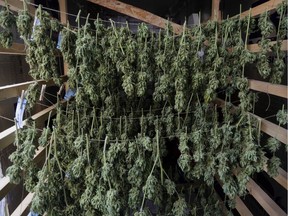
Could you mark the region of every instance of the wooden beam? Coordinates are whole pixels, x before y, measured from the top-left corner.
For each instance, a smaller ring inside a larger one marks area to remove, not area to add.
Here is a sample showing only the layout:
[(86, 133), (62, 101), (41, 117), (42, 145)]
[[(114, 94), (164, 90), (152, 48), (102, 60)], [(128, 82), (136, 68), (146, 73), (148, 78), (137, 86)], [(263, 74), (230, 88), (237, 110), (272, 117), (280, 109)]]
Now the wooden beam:
[[(62, 24), (66, 25), (68, 21), (67, 8), (67, 0), (58, 0), (60, 12), (60, 20)], [(64, 61), (63, 68), (65, 77), (67, 74), (68, 76), (68, 64)], [(69, 87), (67, 82), (66, 81), (65, 87), (66, 91), (68, 91)]]
[(286, 216), (288, 215), (271, 199), (253, 179), (250, 179), (248, 183), (247, 184), (247, 189), (249, 192), (257, 201), (264, 209), (269, 215)]
[(24, 199), (18, 206), (11, 215), (12, 216), (18, 216), (27, 215), (29, 213), (30, 207), (34, 194), (35, 193), (28, 193), (28, 194)]
[(285, 85), (272, 84), (272, 83), (255, 80), (249, 80), (249, 87), (252, 91), (253, 90), (270, 94), (281, 97), (288, 99), (288, 87)]
[[(34, 84), (32, 83), (37, 82), (40, 84), (47, 84), (45, 85), (50, 86), (54, 85), (53, 79), (47, 82), (44, 80), (37, 80), (35, 81), (31, 81), (20, 83), (9, 85), (1, 86), (0, 89), (0, 101), (1, 101), (15, 97), (20, 96), (22, 91), (22, 90), (26, 90), (30, 84)], [(62, 76), (61, 78), (63, 82), (67, 81), (68, 76)]]
[[(2, 150), (14, 142), (15, 138), (16, 126), (15, 128), (15, 125), (7, 129), (0, 133), (0, 150)], [(51, 110), (53, 115), (55, 113), (55, 109), (57, 105), (55, 104), (43, 110), (32, 116), (32, 119), (36, 121), (36, 124), (40, 124), (39, 123), (43, 124), (45, 120), (47, 120), (48, 117)], [(22, 123), (26, 124), (26, 120)]]
[(241, 216), (253, 216), (253, 214), (251, 212), (244, 203), (241, 199), (240, 197), (236, 196), (236, 208), (238, 212)]
[(11, 47), (9, 48), (5, 48), (0, 45), (0, 54), (18, 55), (26, 55), (26, 48), (24, 44), (18, 43), (13, 43)]
[(256, 118), (260, 120), (261, 122), (261, 131), (262, 131), (272, 137), (274, 137), (280, 141), (281, 142), (287, 145), (288, 144), (287, 137), (288, 130), (269, 121), (258, 116), (254, 114), (251, 113), (249, 114)]
[(8, 176), (4, 176), (4, 177), (0, 179), (0, 200), (2, 200), (11, 190), (15, 185), (11, 184), (10, 182), (10, 178)]
[[(167, 20), (159, 16), (153, 14), (149, 12), (131, 5), (115, 0), (88, 0), (88, 1), (99, 5), (105, 7), (123, 14), (132, 17), (150, 24), (161, 28), (165, 28), (167, 23)], [(173, 28), (174, 33), (179, 34), (183, 31), (183, 27), (181, 25), (170, 22)]]
[[(259, 52), (261, 51), (261, 47), (257, 44), (251, 44), (247, 46), (248, 50), (253, 53)], [(287, 51), (287, 46), (288, 40), (283, 40), (281, 47), (282, 52), (283, 51)], [(273, 45), (277, 42), (275, 41), (271, 41), (269, 44), (272, 46)]]
[[(253, 8), (251, 8), (251, 12), (251, 16), (254, 17), (258, 16), (266, 11), (271, 11), (276, 9), (279, 4), (283, 2), (283, 0), (270, 0), (257, 6)], [(248, 10), (240, 14), (240, 17), (243, 18), (249, 15), (250, 11), (250, 10)], [(239, 15), (237, 15), (233, 17), (237, 17)]]
[(61, 23), (66, 25), (68, 21), (67, 10), (67, 0), (58, 0), (60, 13), (60, 19)]
[(220, 0), (212, 0), (211, 15), (210, 19), (213, 20), (221, 21), (221, 15), (220, 4)]
[[(10, 9), (13, 11), (19, 12), (17, 11), (22, 10), (24, 9), (23, 5), (23, 1), (21, 0), (7, 0), (7, 4), (8, 4)], [(29, 12), (33, 17), (35, 14), (36, 9), (31, 5), (27, 4), (27, 7)], [(4, 0), (0, 0), (0, 4), (1, 6), (5, 6), (5, 2)]]
[[(260, 122), (261, 120), (261, 131), (271, 136), (271, 137), (275, 137), (277, 139), (281, 142), (287, 145), (288, 143), (287, 138), (288, 130), (269, 121), (254, 114), (250, 113), (248, 114), (252, 115), (255, 119), (256, 117)], [(214, 100), (214, 103), (221, 107), (224, 107), (226, 103), (225, 101), (219, 98), (218, 98)], [(235, 106), (234, 107), (235, 110), (239, 108)]]

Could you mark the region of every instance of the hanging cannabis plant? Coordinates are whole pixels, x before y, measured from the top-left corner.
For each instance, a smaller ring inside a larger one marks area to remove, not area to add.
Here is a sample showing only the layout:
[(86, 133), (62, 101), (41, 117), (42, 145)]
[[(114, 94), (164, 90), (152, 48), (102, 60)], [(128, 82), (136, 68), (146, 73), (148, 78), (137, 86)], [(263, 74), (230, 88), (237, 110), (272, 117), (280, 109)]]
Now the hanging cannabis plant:
[[(274, 28), (267, 13), (262, 14), (258, 23), (263, 37), (260, 42), (261, 52), (257, 56), (247, 49), (248, 38), (255, 28), (255, 20), (250, 15), (243, 19), (239, 17), (225, 20), (220, 24), (214, 21), (189, 29), (184, 25), (182, 35), (174, 35), (170, 24), (157, 34), (153, 32), (144, 24), (140, 24), (136, 33), (131, 32), (128, 25), (117, 28), (112, 19), (108, 28), (98, 17), (93, 24), (87, 15), (85, 25), (80, 26), (80, 11), (77, 17), (78, 27), (62, 26), (39, 7), (36, 14), (40, 22), (31, 34), (31, 29), (24, 26), (25, 22), (30, 25), (31, 20), (25, 9), (17, 18), (18, 29), (28, 46), (27, 60), (30, 65), (32, 77), (39, 79), (58, 78), (55, 54), (55, 43), (51, 37), (53, 31), (60, 32), (62, 38), (61, 49), (63, 57), (69, 68), (68, 79), (69, 86), (77, 91), (75, 97), (67, 102), (66, 107), (58, 102), (56, 117), (52, 120), (50, 113), (47, 127), (40, 132), (35, 129), (35, 123), (31, 121), (22, 129), (17, 131), (15, 144), (18, 148), (10, 157), (13, 164), (6, 172), (15, 184), (24, 179), (26, 189), (34, 194), (31, 209), (37, 213), (53, 215), (146, 215), (223, 215), (214, 186), (216, 177), (223, 185), (223, 191), (230, 201), (224, 201), (231, 209), (235, 207), (235, 197), (247, 194), (246, 185), (252, 175), (261, 172), (266, 165), (270, 175), (274, 177), (281, 162), (275, 155), (281, 144), (276, 138), (270, 138), (265, 145), (259, 145), (261, 123), (247, 112), (253, 109), (256, 96), (249, 92), (248, 79), (244, 77), (245, 66), (256, 61), (259, 72), (263, 77), (269, 77), (277, 82), (281, 80), (282, 58), (278, 42), (273, 49), (278, 50), (277, 62), (271, 69), (267, 57), (270, 50), (269, 37)], [(38, 145), (45, 149), (46, 159), (41, 170), (33, 162), (33, 156)], [(284, 15), (287, 6), (283, 4), (277, 9), (280, 16), (277, 40), (283, 40), (284, 24)], [(38, 96), (38, 83), (28, 87), (32, 90), (27, 96), (32, 106)], [(225, 104), (219, 109), (213, 102), (221, 91), (225, 98)], [(280, 125), (287, 124), (287, 112), (282, 110), (276, 115)], [(236, 109), (232, 103), (231, 98), (238, 95), (240, 105)], [(273, 156), (267, 160), (264, 150), (272, 152)]]
[(0, 33), (0, 45), (1, 45), (6, 48), (12, 47), (13, 39), (12, 27), (14, 27), (16, 23), (16, 19), (14, 15), (10, 10), (8, 4), (7, 6), (7, 2), (5, 2), (5, 7), (2, 7), (1, 11), (0, 12), (0, 27), (2, 27), (2, 29)]

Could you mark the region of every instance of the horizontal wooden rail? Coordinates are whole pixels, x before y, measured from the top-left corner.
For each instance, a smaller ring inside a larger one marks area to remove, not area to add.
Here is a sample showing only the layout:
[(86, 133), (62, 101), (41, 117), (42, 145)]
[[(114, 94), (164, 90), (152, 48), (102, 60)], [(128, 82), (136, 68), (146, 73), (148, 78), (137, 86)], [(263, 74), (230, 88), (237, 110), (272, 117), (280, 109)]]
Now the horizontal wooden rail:
[[(287, 172), (280, 167), (278, 170), (278, 174), (279, 173), (275, 178), (274, 176), (274, 180), (287, 190), (288, 190), (288, 187), (287, 182), (288, 184), (287, 177)], [(267, 173), (267, 163), (264, 167), (264, 169)], [(268, 158), (267, 159), (268, 161)]]
[[(251, 44), (247, 46), (248, 50), (253, 53), (259, 52), (261, 51), (261, 47), (256, 43), (257, 44)], [(281, 47), (282, 52), (283, 51), (287, 51), (287, 46), (288, 40), (283, 40)], [(272, 41), (268, 44), (272, 45), (276, 43), (276, 41)]]
[(8, 194), (15, 185), (11, 184), (10, 182), (10, 178), (8, 176), (4, 176), (4, 177), (0, 179), (0, 200), (2, 200), (6, 195), (7, 194)]
[(262, 92), (273, 95), (288, 99), (288, 87), (285, 85), (272, 84), (272, 83), (255, 80), (249, 80), (249, 89), (257, 91)]
[(241, 199), (240, 197), (236, 196), (236, 208), (238, 212), (241, 216), (253, 216), (253, 214), (251, 212), (244, 203)]
[[(287, 145), (288, 143), (287, 137), (288, 131), (288, 130), (269, 121), (254, 114), (250, 113), (248, 114), (252, 115), (255, 119), (256, 117), (260, 122), (261, 120), (261, 131), (271, 136), (271, 137), (275, 137), (277, 139), (281, 142)], [(223, 107), (224, 106), (226, 102), (223, 100), (219, 98), (218, 98), (214, 100), (214, 103), (221, 107)], [(235, 106), (234, 108), (235, 110), (239, 108)]]
[[(11, 190), (11, 189), (16, 186), (10, 182), (10, 178), (8, 176), (4, 176), (4, 177), (0, 179), (0, 200), (6, 196)], [(33, 161), (37, 164), (41, 163), (44, 160), (45, 156), (45, 148), (41, 147), (38, 147), (38, 149), (36, 151)]]
[[(282, 3), (284, 1), (282, 0), (270, 0), (257, 6), (252, 8), (251, 9), (251, 16), (254, 17), (258, 16), (266, 11), (271, 11), (276, 9), (278, 5)], [(249, 10), (242, 12), (240, 15), (241, 18), (243, 18), (249, 15), (250, 11), (250, 10)], [(235, 17), (239, 15), (234, 16)]]
[(28, 193), (28, 194), (24, 199), (18, 206), (11, 215), (12, 216), (21, 216), (25, 215), (25, 216), (29, 213), (30, 207), (34, 194), (35, 193)]
[(271, 199), (253, 179), (250, 179), (248, 183), (247, 184), (247, 189), (249, 192), (257, 201), (262, 207), (269, 215), (286, 216), (288, 215)]
[[(249, 181), (246, 186), (248, 188), (246, 188), (249, 192), (262, 207), (269, 215), (286, 216), (286, 213), (269, 197), (255, 181), (251, 178), (250, 177)], [(237, 175), (237, 173), (241, 170), (239, 169), (235, 169), (233, 172), (236, 177)]]
[(261, 131), (262, 131), (272, 137), (274, 137), (280, 141), (281, 142), (287, 145), (288, 144), (287, 137), (288, 130), (269, 121), (251, 113), (250, 114), (261, 121)]
[[(26, 90), (29, 86), (29, 85), (35, 83), (33, 82), (37, 82), (40, 84), (45, 84), (48, 86), (54, 85), (54, 82), (51, 80), (47, 82), (48, 81), (42, 80), (38, 80), (34, 81), (31, 81), (20, 83), (8, 85), (2, 86), (0, 88), (0, 101), (15, 97), (20, 96), (22, 91), (22, 90)], [(62, 82), (66, 82), (67, 80), (67, 76), (61, 76)]]
[[(14, 126), (13, 126), (9, 128), (0, 133), (0, 150), (4, 149), (5, 148), (14, 142), (15, 138), (16, 127)], [(57, 105), (53, 105), (43, 110), (32, 116), (32, 119), (36, 121), (36, 125), (38, 123), (43, 123), (48, 117), (51, 110), (53, 115), (55, 113), (55, 109)], [(26, 119), (24, 122), (24, 126), (26, 123)]]
[(18, 55), (26, 55), (26, 48), (24, 44), (18, 43), (13, 43), (11, 47), (9, 48), (5, 48), (0, 45), (0, 54)]

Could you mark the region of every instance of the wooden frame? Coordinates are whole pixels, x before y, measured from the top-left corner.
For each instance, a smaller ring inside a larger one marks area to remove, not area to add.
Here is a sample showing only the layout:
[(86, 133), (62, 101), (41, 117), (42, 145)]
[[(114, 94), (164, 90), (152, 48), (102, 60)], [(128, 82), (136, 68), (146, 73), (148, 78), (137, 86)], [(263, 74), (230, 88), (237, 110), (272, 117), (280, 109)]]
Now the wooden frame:
[[(38, 80), (34, 81), (31, 81), (20, 83), (9, 85), (1, 86), (0, 89), (0, 101), (1, 101), (15, 97), (20, 96), (22, 91), (22, 90), (26, 90), (29, 86), (29, 85), (34, 83), (37, 82), (40, 84), (46, 84), (47, 86), (51, 86), (55, 84), (53, 80), (48, 81), (48, 82), (44, 80)], [(64, 76), (61, 77), (62, 81), (62, 82), (66, 82), (68, 78), (68, 77), (64, 75)]]
[(253, 216), (253, 214), (251, 212), (244, 203), (241, 199), (241, 198), (237, 196), (236, 199), (236, 208), (239, 214), (245, 216)]
[[(251, 44), (247, 45), (248, 50), (253, 53), (256, 53), (261, 51), (261, 47), (256, 43), (257, 44)], [(288, 40), (283, 40), (281, 47), (282, 52), (283, 51), (287, 51), (287, 46)], [(272, 45), (276, 43), (276, 41), (272, 41), (268, 44)]]
[[(251, 14), (252, 17), (259, 16), (261, 14), (266, 11), (271, 11), (276, 9), (279, 4), (283, 2), (283, 0), (270, 0), (266, 2), (261, 4), (261, 5), (255, 7), (251, 9)], [(241, 13), (240, 16), (242, 18), (243, 18), (249, 15), (250, 11), (250, 10), (248, 10), (246, 11)], [(239, 15), (234, 16), (235, 17)]]
[(263, 191), (259, 185), (257, 185), (255, 181), (251, 179), (250, 179), (248, 183), (247, 184), (247, 189), (249, 192), (257, 201), (265, 210), (269, 215), (286, 216), (288, 215)]
[(249, 79), (249, 87), (252, 91), (253, 90), (269, 94), (273, 95), (287, 99), (288, 99), (288, 87), (284, 85), (274, 84), (266, 82), (255, 80), (253, 80)]
[[(143, 10), (116, 0), (87, 0), (89, 1), (119, 12), (159, 27), (164, 28), (168, 24), (166, 20), (162, 18)], [(250, 193), (265, 210), (270, 215), (287, 215), (251, 178), (247, 185), (247, 188)], [(287, 86), (271, 84), (271, 83), (254, 80), (249, 80), (249, 89), (273, 95), (287, 99)], [(250, 113), (252, 115), (261, 121), (261, 130), (271, 136), (276, 138), (283, 143), (287, 145), (287, 130), (260, 117)], [(272, 11), (284, 0), (270, 0), (262, 4), (240, 14), (240, 17), (243, 18), (251, 12), (251, 16), (257, 16), (266, 11)], [(28, 84), (21, 83), (13, 86), (2, 88), (0, 86), (0, 101), (20, 94), (19, 90), (28, 86)], [(15, 135), (15, 125), (0, 134), (0, 150), (13, 143)], [(25, 55), (25, 46), (22, 44), (13, 44), (13, 46), (9, 49), (0, 48), (0, 53), (5, 54), (10, 54)], [(12, 215), (21, 215), (28, 209), (33, 197), (33, 193), (29, 193), (25, 198)], [(11, 184), (9, 178), (6, 176), (0, 180), (0, 198), (2, 198), (15, 186)], [(236, 210), (242, 215), (248, 216), (252, 214), (240, 197), (236, 197)], [(287, 190), (287, 172), (280, 168), (279, 170), (279, 175), (274, 178), (279, 184)], [(33, 117), (37, 121), (42, 122), (47, 118), (50, 111), (54, 111), (55, 105), (54, 105), (34, 115)], [(212, 0), (212, 17), (214, 17), (214, 11), (218, 11), (216, 18), (219, 22), (221, 18), (219, 10), (219, 0)], [(18, 0), (8, 0), (8, 4), (10, 4), (11, 9), (15, 10), (23, 8), (22, 2)], [(34, 161), (39, 162), (45, 157), (45, 148), (40, 148), (35, 155)], [(262, 49), (256, 44), (252, 44), (247, 46), (250, 52), (258, 52)], [(67, 8), (67, 4), (66, 0), (59, 0), (59, 6), (61, 11), (66, 12)], [(180, 34), (183, 30), (182, 26), (172, 23), (173, 30), (176, 34)], [(62, 13), (61, 14), (61, 23), (67, 23), (67, 15)], [(283, 41), (281, 49), (287, 52), (287, 40)], [(35, 12), (35, 8), (29, 5), (29, 11), (33, 16)], [(0, 1), (0, 5), (3, 5), (4, 1)], [(267, 173), (267, 168), (265, 165), (264, 169)], [(20, 210), (20, 206), (25, 207)], [(1, 94), (6, 92), (8, 95)], [(67, 70), (64, 66), (64, 71)], [(271, 42), (272, 44), (276, 42)]]
[(30, 207), (34, 194), (35, 193), (28, 193), (28, 194), (18, 206), (11, 215), (12, 216), (18, 216), (27, 215), (29, 213)]

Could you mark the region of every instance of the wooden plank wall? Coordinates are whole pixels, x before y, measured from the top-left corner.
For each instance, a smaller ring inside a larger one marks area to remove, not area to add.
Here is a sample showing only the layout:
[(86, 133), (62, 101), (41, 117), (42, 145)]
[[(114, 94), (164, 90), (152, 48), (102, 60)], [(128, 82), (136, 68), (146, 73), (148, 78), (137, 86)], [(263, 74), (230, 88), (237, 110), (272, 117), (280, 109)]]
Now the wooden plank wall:
[[(99, 0), (87, 0), (94, 3), (95, 3), (135, 18), (163, 28), (166, 24), (166, 21), (152, 14), (130, 5), (114, 0), (105, 1)], [(249, 192), (268, 214), (273, 215), (287, 215), (263, 190), (252, 178), (247, 185), (247, 189)], [(286, 85), (277, 85), (266, 82), (255, 80), (249, 80), (249, 88), (252, 90), (269, 94), (279, 97), (287, 99), (287, 94), (288, 90)], [(270, 136), (275, 137), (285, 145), (287, 145), (287, 129), (278, 126), (273, 123), (258, 116), (255, 116), (262, 122), (261, 129), (262, 131)], [(23, 89), (27, 88), (28, 83), (20, 83), (10, 86), (0, 87), (0, 100), (4, 100), (19, 94), (19, 89)], [(258, 16), (267, 10), (269, 11), (274, 10), (283, 0), (271, 0), (251, 9), (251, 16)], [(12, 144), (14, 140), (15, 127), (11, 127), (0, 134), (0, 150)], [(9, 192), (13, 186), (8, 177), (0, 178), (0, 198), (4, 197)], [(237, 196), (236, 203), (236, 208), (239, 214), (245, 216), (252, 215), (251, 211), (247, 207), (241, 198)], [(33, 194), (28, 194), (20, 205), (24, 206), (25, 208), (15, 210), (12, 215), (25, 215), (33, 197)], [(15, 44), (11, 49), (5, 49), (0, 47), (0, 53), (11, 54), (17, 54), (25, 55), (24, 46)], [(279, 174), (274, 179), (278, 184), (287, 190), (287, 172), (280, 167)], [(221, 22), (221, 12), (219, 6), (219, 0), (212, 0), (212, 14), (211, 18)], [(55, 106), (52, 106), (36, 114), (34, 118), (44, 122), (47, 118), (50, 111), (54, 110)], [(14, 0), (12, 1), (8, 1), (13, 7), (11, 8), (17, 10), (21, 9), (20, 0)], [(43, 154), (44, 150), (39, 148), (34, 158), (35, 161), (40, 161), (45, 155)], [(66, 12), (67, 8), (66, 0), (59, 0), (59, 6), (62, 12)], [(261, 48), (256, 44), (248, 45), (248, 49), (252, 52), (259, 52)], [(173, 24), (174, 30), (176, 34), (181, 33), (182, 27), (176, 24)], [(65, 24), (67, 21), (67, 16), (65, 13), (61, 13), (61, 22)], [(220, 106), (223, 106), (225, 102), (219, 99), (214, 102)], [(287, 40), (283, 43), (282, 50), (287, 50)], [(242, 18), (248, 15), (250, 11), (244, 11), (241, 15)], [(267, 170), (266, 165), (263, 170)], [(225, 207), (222, 203), (222, 208), (226, 208)], [(44, 81), (38, 81), (42, 83)]]

